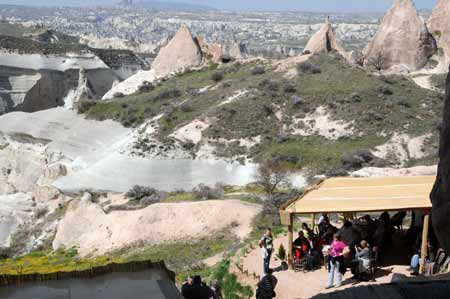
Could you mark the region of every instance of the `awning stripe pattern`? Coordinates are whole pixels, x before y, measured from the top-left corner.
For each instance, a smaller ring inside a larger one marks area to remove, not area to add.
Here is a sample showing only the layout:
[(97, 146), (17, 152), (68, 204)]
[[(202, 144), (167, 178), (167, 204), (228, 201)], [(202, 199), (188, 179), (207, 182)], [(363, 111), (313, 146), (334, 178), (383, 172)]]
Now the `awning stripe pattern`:
[(435, 180), (435, 176), (417, 176), (415, 177), (393, 177), (371, 178), (332, 178), (320, 181), (307, 190), (305, 194), (281, 207), (283, 213), (297, 214), (329, 212), (363, 212), (393, 210), (422, 209), (432, 208), (429, 196)]

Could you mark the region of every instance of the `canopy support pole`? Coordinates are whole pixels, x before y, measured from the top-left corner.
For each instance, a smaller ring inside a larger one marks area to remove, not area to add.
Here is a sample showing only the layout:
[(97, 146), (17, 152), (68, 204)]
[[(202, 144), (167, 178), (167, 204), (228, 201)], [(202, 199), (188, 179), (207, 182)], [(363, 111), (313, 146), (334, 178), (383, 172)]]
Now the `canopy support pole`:
[(288, 264), (290, 269), (293, 269), (293, 214), (290, 214), (289, 216), (288, 235), (288, 242), (287, 246), (288, 258)]
[(425, 216), (424, 214), (423, 229), (422, 235), (421, 252), (420, 271), (418, 271), (422, 274), (426, 273), (425, 272), (425, 266), (427, 254), (428, 237), (429, 223), (429, 214), (426, 214)]
[(311, 221), (312, 231), (314, 231), (315, 227), (315, 213), (312, 213), (311, 216)]

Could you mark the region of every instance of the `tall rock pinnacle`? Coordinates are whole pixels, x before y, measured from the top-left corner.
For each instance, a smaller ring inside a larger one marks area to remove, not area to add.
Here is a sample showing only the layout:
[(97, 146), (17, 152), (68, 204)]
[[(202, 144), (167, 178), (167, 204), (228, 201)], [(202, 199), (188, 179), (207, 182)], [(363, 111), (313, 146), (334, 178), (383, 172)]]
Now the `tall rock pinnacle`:
[(193, 37), (188, 27), (183, 24), (179, 30), (166, 46), (161, 49), (152, 65), (152, 67), (155, 71), (157, 77), (165, 77), (173, 73), (177, 73), (193, 67), (198, 66), (202, 63), (202, 52), (197, 41)]
[(366, 64), (370, 64), (371, 60), (381, 57), (384, 60), (382, 68), (387, 69), (393, 66), (400, 65), (404, 66), (410, 70), (416, 70), (425, 66), (429, 58), (435, 53), (437, 48), (435, 40), (428, 30), (426, 25), (423, 20), (418, 14), (412, 0), (394, 0), (394, 3), (382, 20), (378, 31), (374, 38), (369, 44), (364, 51)]

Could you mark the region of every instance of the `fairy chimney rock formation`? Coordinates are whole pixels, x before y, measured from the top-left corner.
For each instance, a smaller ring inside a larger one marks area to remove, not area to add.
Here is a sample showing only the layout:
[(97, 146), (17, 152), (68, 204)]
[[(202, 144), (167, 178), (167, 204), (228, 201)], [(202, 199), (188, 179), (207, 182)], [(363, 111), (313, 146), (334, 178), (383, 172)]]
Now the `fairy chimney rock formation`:
[(364, 52), (366, 65), (374, 64), (375, 60), (382, 69), (388, 69), (394, 66), (401, 66), (405, 67), (409, 70), (416, 70), (420, 69), (426, 65), (429, 58), (437, 51), (436, 41), (430, 33), (424, 21), (418, 14), (412, 0), (394, 0), (393, 6), (389, 10), (382, 20), (378, 31), (373, 40), (369, 43)]
[(248, 55), (248, 52), (246, 47), (244, 43), (239, 42), (234, 38), (233, 37), (233, 42), (229, 45), (228, 52), (229, 57), (235, 60), (239, 60), (246, 59)]
[(202, 62), (202, 52), (198, 43), (193, 37), (188, 27), (183, 24), (179, 30), (166, 46), (161, 49), (152, 65), (157, 77), (162, 78), (175, 73), (182, 72), (193, 67), (199, 66)]
[(438, 52), (439, 56), (439, 68), (443, 71), (447, 71), (447, 68), (450, 63), (450, 0), (438, 0), (438, 1), (428, 21), (428, 26), (430, 31), (433, 35), (437, 42), (437, 45), (440, 50)]
[(205, 39), (204, 37), (197, 37), (198, 43), (200, 47), (202, 52), (206, 58), (211, 60), (211, 61), (215, 63), (219, 63), (222, 61), (223, 55), (223, 47), (221, 44), (215, 43), (208, 43)]
[(303, 52), (306, 54), (313, 54), (322, 52), (326, 52), (335, 51), (342, 55), (342, 56), (346, 57), (346, 52), (337, 39), (334, 30), (328, 16), (325, 22), (322, 26), (319, 31), (316, 32), (309, 40)]

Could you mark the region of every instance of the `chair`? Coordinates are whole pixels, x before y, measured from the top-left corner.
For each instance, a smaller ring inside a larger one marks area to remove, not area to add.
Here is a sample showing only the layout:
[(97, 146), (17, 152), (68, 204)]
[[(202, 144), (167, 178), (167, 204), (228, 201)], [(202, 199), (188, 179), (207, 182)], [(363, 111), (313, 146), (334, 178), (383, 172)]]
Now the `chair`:
[(378, 247), (374, 246), (372, 249), (372, 256), (370, 259), (369, 264), (367, 270), (368, 275), (373, 279), (371, 280), (375, 280), (375, 276), (377, 271), (379, 267), (379, 251)]

